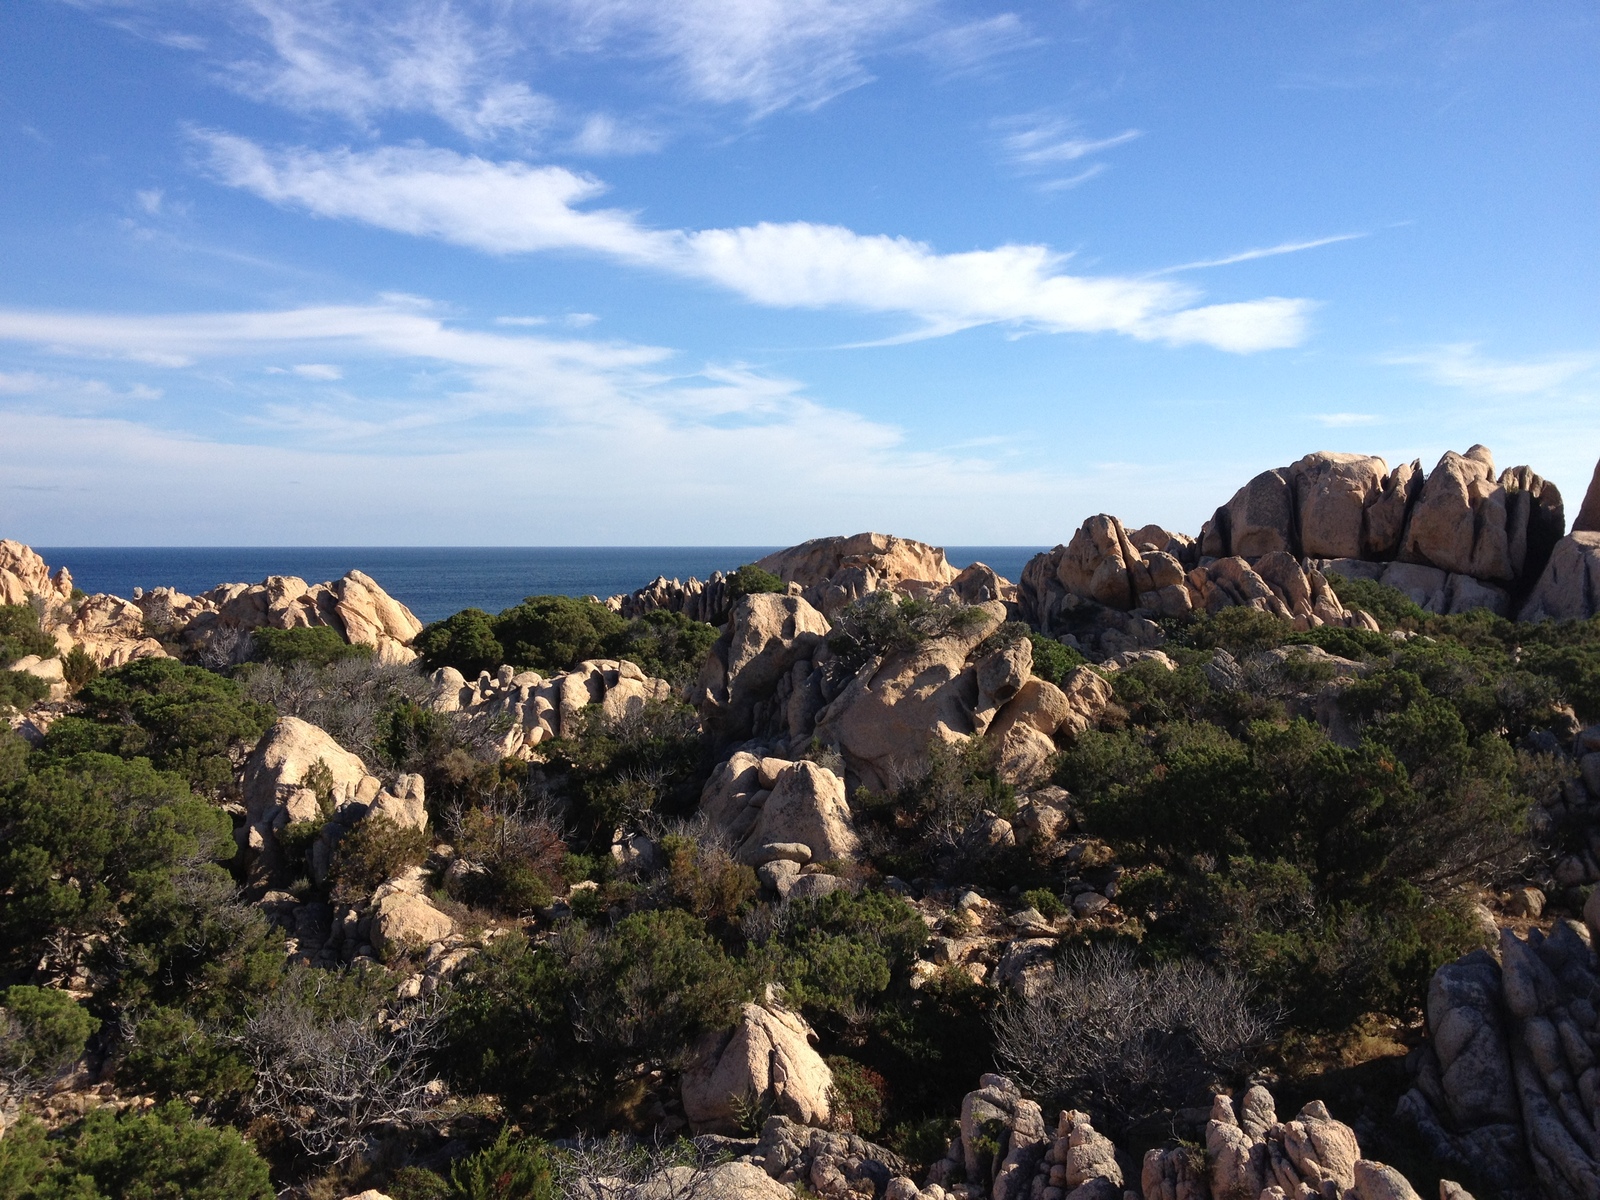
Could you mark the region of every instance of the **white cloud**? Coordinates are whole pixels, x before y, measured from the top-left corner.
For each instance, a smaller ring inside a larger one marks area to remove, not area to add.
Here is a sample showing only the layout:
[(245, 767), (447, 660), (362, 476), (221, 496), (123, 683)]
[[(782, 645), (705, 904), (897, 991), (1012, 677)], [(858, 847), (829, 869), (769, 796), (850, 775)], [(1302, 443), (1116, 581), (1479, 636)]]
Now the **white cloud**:
[(1048, 121), (1022, 129), (1003, 138), (1002, 146), (1009, 161), (1022, 168), (1043, 169), (1075, 161), (1133, 141), (1142, 135), (1142, 130), (1130, 129), (1111, 136), (1097, 139), (1084, 138), (1075, 134), (1071, 123), (1060, 121)]
[[(798, 383), (734, 366), (671, 374), (662, 349), (460, 329), (408, 303), (263, 312), (154, 316), (0, 310), (0, 339), (84, 355), (117, 357), (140, 347), (199, 360), (202, 399), (185, 426), (174, 403), (139, 421), (0, 398), (0, 506), (11, 532), (72, 541), (88, 528), (108, 542), (253, 540), (269, 541), (289, 523), (313, 537), (345, 542), (447, 544), (472, 535), (499, 542), (751, 543), (870, 526), (983, 541), (1020, 511), (1051, 513), (1063, 503), (1095, 503), (1092, 479), (1006, 468), (974, 451), (912, 448), (898, 428), (810, 400)], [(236, 368), (304, 345), (339, 363), (380, 359), (391, 372), (416, 367), (412, 385), (391, 395), (319, 394), (260, 386), (229, 385)], [(4, 376), (0, 396), (36, 387), (40, 378)], [(749, 471), (762, 468), (761, 505), (749, 505)], [(105, 507), (107, 494), (139, 495), (140, 504)], [(803, 470), (765, 470), (770, 464), (805, 464)], [(974, 510), (972, 494), (994, 501)]]
[(1324, 237), (1305, 241), (1282, 243), (1269, 247), (1252, 249), (1214, 259), (1195, 261), (1148, 273), (1152, 277), (1186, 271), (1223, 266), (1299, 252), (1324, 246), (1367, 237), (1367, 233), (1351, 233)]
[(937, 30), (918, 41), (914, 47), (927, 55), (932, 62), (952, 73), (972, 71), (985, 66), (1002, 55), (1041, 44), (1017, 14), (1008, 12)]
[(159, 214), (162, 208), (163, 194), (162, 189), (146, 189), (136, 191), (135, 196), (138, 205), (146, 214), (154, 216)]
[(863, 57), (932, 12), (933, 0), (572, 0), (558, 0), (549, 7), (569, 14), (577, 23), (565, 36), (586, 39), (595, 45), (612, 44), (670, 63), (674, 76), (690, 94), (713, 103), (746, 105), (757, 117), (790, 107), (814, 108), (842, 92), (870, 81)]
[(569, 143), (569, 149), (576, 154), (594, 157), (617, 156), (650, 153), (660, 148), (664, 140), (659, 132), (621, 121), (607, 114), (597, 113), (589, 116)]
[(344, 372), (338, 367), (330, 364), (309, 363), (296, 365), (291, 368), (296, 375), (310, 380), (330, 382), (341, 380)]
[(260, 48), (232, 62), (218, 74), (219, 81), (246, 94), (303, 113), (331, 113), (365, 127), (380, 116), (396, 112), (429, 112), (470, 138), (487, 138), (537, 129), (551, 120), (557, 106), (522, 81), (505, 77), (509, 62), (519, 45), (510, 30), (494, 22), (474, 21), (458, 6), (439, 0), (388, 0), (379, 8), (343, 4), (335, 0), (241, 0), (223, 13), (242, 15), (240, 23), (258, 37)]
[(1198, 291), (1166, 281), (1066, 274), (1063, 257), (1042, 246), (1008, 245), (989, 250), (942, 254), (910, 238), (858, 234), (843, 227), (797, 222), (694, 231), (651, 230), (623, 210), (575, 208), (603, 193), (601, 181), (560, 167), (493, 161), (439, 149), (387, 148), (366, 152), (267, 151), (245, 138), (202, 131), (196, 135), (219, 179), (276, 203), (498, 254), (558, 249), (580, 250), (719, 284), (756, 303), (777, 307), (838, 307), (916, 317), (928, 330), (1006, 321), (1058, 332), (1116, 332), (1147, 340), (1202, 342), (1238, 353), (1294, 345), (1304, 339), (1308, 302), (1281, 298), (1197, 307)]
[(1433, 383), (1474, 391), (1510, 395), (1532, 394), (1553, 389), (1594, 368), (1600, 358), (1594, 355), (1570, 355), (1519, 360), (1496, 360), (1481, 355), (1475, 343), (1464, 342), (1443, 345), (1415, 353), (1388, 356), (1384, 361), (1389, 364), (1418, 367)]

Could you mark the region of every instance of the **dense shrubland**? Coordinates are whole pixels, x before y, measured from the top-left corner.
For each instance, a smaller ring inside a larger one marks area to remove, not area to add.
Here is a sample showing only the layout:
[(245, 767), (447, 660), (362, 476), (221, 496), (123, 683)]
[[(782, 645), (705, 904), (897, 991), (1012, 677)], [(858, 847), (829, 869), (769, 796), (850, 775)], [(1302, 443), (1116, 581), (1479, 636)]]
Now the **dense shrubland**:
[[(950, 1116), (981, 1072), (1004, 1064), (1041, 1100), (1087, 1107), (1115, 1130), (1194, 1103), (1210, 1085), (1283, 1063), (1286, 1043), (1340, 1035), (1375, 1017), (1413, 1026), (1430, 971), (1482, 939), (1471, 908), (1483, 885), (1511, 879), (1578, 831), (1527, 824), (1530, 803), (1565, 781), (1560, 742), (1600, 713), (1600, 625), (1519, 626), (1484, 616), (1434, 618), (1378, 585), (1339, 583), (1342, 597), (1379, 617), (1384, 631), (1294, 628), (1254, 610), (1234, 609), (1168, 629), (1171, 662), (1136, 662), (1108, 675), (1116, 700), (1095, 726), (1065, 741), (1051, 778), (1071, 796), (1072, 858), (978, 835), (1027, 804), (982, 741), (937, 747), (891, 788), (850, 797), (865, 852), (838, 870), (850, 888), (781, 902), (694, 811), (717, 754), (681, 701), (655, 701), (622, 717), (590, 709), (577, 733), (541, 746), (538, 762), (502, 761), (462, 718), (430, 709), (424, 671), (383, 665), (313, 629), (257, 634), (252, 661), (225, 675), (170, 660), (144, 660), (87, 679), (38, 749), (0, 732), (0, 1078), (10, 1110), (73, 1070), (156, 1106), (45, 1124), (25, 1115), (0, 1140), (0, 1197), (139, 1195), (343, 1195), (374, 1183), (404, 1197), (559, 1196), (584, 1172), (632, 1178), (674, 1156), (676, 1079), (700, 1036), (727, 1027), (744, 1003), (779, 994), (810, 1023), (834, 1073), (838, 1119), (925, 1165), (942, 1154)], [(422, 995), (399, 990), (424, 964), (415, 950), (333, 967), (296, 961), (247, 882), (237, 832), (239, 765), (262, 731), (284, 714), (314, 722), (379, 773), (415, 770), (427, 779), (428, 833), (370, 820), (342, 835), (325, 882), (311, 882), (307, 853), (322, 825), (283, 831), (296, 902), (346, 912), (404, 869), (422, 868), (427, 894), (482, 946), (464, 969)], [(716, 631), (667, 612), (628, 621), (588, 601), (536, 596), (494, 617), (472, 609), (427, 627), (417, 641), (427, 668), (564, 670), (587, 658), (627, 657), (655, 676), (692, 677)], [(1114, 884), (1124, 924), (1072, 926), (1041, 988), (1024, 1000), (933, 952), (929, 937), (961, 938), (950, 916), (934, 930), (906, 896), (939, 897), (947, 913), (970, 887), (998, 908), (1066, 922), (1074, 910), (1068, 875)], [(842, 680), (866, 662), (969, 627), (970, 611), (877, 594), (849, 607), (833, 625), (828, 669)], [(1009, 625), (993, 639), (1031, 638), (1035, 675), (1059, 683), (1084, 660), (1062, 644)], [(613, 1133), (661, 1137), (652, 1158), (632, 1143), (552, 1141)], [(744, 593), (782, 590), (776, 579), (746, 567), (729, 581)], [(0, 636), (34, 647), (21, 614), (0, 623)], [(649, 854), (613, 855), (618, 835), (646, 835)], [(437, 838), (475, 869), (447, 877)]]

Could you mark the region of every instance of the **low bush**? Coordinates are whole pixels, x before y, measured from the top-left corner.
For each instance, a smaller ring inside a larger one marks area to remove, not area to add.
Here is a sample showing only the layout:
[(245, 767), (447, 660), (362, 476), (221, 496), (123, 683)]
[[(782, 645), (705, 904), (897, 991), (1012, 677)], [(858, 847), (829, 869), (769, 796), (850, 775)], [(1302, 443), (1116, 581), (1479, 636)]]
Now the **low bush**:
[(380, 816), (370, 816), (357, 823), (336, 845), (330, 870), (333, 895), (344, 903), (354, 903), (366, 899), (379, 885), (410, 867), (422, 865), (431, 850), (434, 841), (424, 829), (401, 826)]
[(13, 712), (24, 712), (49, 696), (50, 686), (46, 681), (28, 672), (0, 670), (0, 713)]
[(881, 1128), (888, 1101), (888, 1084), (881, 1074), (845, 1056), (835, 1055), (824, 1059), (834, 1076), (830, 1097), (830, 1120), (835, 1127), (869, 1138), (878, 1133)]
[(425, 626), (412, 643), (426, 667), (432, 671), (449, 665), (469, 679), (475, 679), (483, 671), (494, 672), (505, 659), (505, 653), (495, 633), (494, 618), (481, 609), (468, 608), (440, 621)]
[(493, 621), (494, 634), (504, 653), (504, 662), (550, 674), (568, 670), (582, 660), (608, 657), (608, 651), (626, 627), (622, 618), (597, 602), (571, 596), (530, 596), (520, 604), (500, 613)]
[(1067, 675), (1087, 661), (1082, 654), (1056, 640), (1031, 631), (1028, 636), (1032, 646), (1033, 675), (1058, 686), (1063, 684)]
[(47, 1136), (42, 1125), (26, 1117), (0, 1141), (0, 1183), (7, 1197), (29, 1200), (59, 1197), (86, 1200), (274, 1200), (267, 1165), (234, 1129), (213, 1127), (195, 1119), (187, 1106), (172, 1102), (146, 1112), (130, 1111), (117, 1115), (107, 1108), (96, 1109), (59, 1137)]
[(652, 677), (663, 678), (680, 685), (690, 682), (696, 677), (718, 633), (713, 626), (670, 611), (657, 610), (629, 622), (608, 644), (608, 656), (632, 661)]
[(551, 904), (554, 889), (562, 880), (562, 868), (567, 856), (561, 829), (551, 815), (524, 801), (514, 802), (491, 796), (477, 806), (459, 807), (451, 812), (447, 823), (453, 845), (461, 857), (484, 868), (483, 873), (466, 876), (467, 900), (513, 915), (523, 915)]
[(372, 769), (390, 765), (385, 757), (397, 746), (403, 756), (409, 748), (402, 740), (388, 744), (395, 735), (391, 716), (399, 707), (425, 699), (431, 689), (427, 679), (411, 665), (383, 664), (370, 656), (339, 659), (319, 668), (304, 660), (282, 667), (269, 663), (246, 664), (240, 671), (238, 678), (248, 699), (271, 706), (280, 715), (298, 717), (323, 729), (343, 747), (359, 755)]
[(833, 655), (828, 670), (840, 682), (853, 677), (868, 660), (877, 655), (885, 656), (912, 649), (930, 640), (956, 633), (967, 633), (981, 627), (991, 618), (983, 609), (959, 605), (945, 605), (896, 596), (893, 592), (883, 589), (848, 604), (834, 620), (827, 644)]
[(285, 668), (302, 662), (314, 667), (322, 667), (348, 659), (371, 659), (374, 652), (371, 646), (349, 643), (334, 629), (328, 626), (308, 626), (286, 629), (263, 627), (252, 630), (253, 660)]
[(0, 992), (0, 1075), (9, 1078), (15, 1088), (24, 1092), (43, 1086), (60, 1077), (83, 1053), (89, 1037), (100, 1027), (100, 1021), (88, 1013), (72, 996), (59, 989), (17, 985)]
[(509, 1126), (503, 1126), (494, 1143), (461, 1160), (451, 1169), (448, 1196), (451, 1200), (556, 1200), (557, 1195), (549, 1154), (543, 1144), (535, 1139), (514, 1136)]
[(80, 645), (75, 645), (62, 659), (64, 679), (74, 690), (80, 689), (101, 674), (98, 662)]
[(58, 650), (55, 639), (40, 629), (39, 614), (30, 604), (0, 605), (0, 668), (28, 655), (46, 658), (56, 657)]
[(1399, 589), (1369, 580), (1330, 575), (1327, 582), (1344, 608), (1363, 610), (1377, 620), (1382, 630), (1415, 630), (1427, 621), (1428, 614)]
[(85, 752), (110, 753), (126, 759), (148, 758), (158, 769), (180, 773), (194, 789), (213, 796), (230, 791), (234, 782), (233, 752), (240, 743), (253, 744), (277, 717), (272, 707), (250, 698), (238, 682), (169, 658), (143, 658), (92, 679), (78, 692), (84, 715), (63, 717), (50, 727), (44, 751), (60, 760)]
[(1026, 1090), (1048, 1102), (1087, 1104), (1113, 1128), (1161, 1110), (1203, 1100), (1214, 1086), (1230, 1081), (1273, 1034), (1273, 1021), (1252, 1011), (1249, 989), (1238, 977), (1186, 960), (1140, 967), (1127, 944), (1101, 944), (1066, 958), (1049, 980), (1021, 997), (1007, 997), (994, 1013), (997, 1055)]
[(752, 563), (743, 565), (726, 577), (727, 596), (730, 605), (735, 605), (744, 598), (750, 595), (768, 593), (785, 593), (786, 585), (780, 577)]

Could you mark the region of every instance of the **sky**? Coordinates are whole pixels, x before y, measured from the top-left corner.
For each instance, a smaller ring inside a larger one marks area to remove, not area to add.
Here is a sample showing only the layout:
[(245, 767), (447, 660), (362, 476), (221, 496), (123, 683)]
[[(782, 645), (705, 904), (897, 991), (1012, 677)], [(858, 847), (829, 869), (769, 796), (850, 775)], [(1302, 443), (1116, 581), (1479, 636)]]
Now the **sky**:
[(1381, 454), (1392, 464), (1486, 443), (1502, 467), (1526, 462), (1558, 484), (1575, 514), (1600, 448), (1600, 16), (1589, 0), (1175, 4), (1105, 0), (384, 0), (9, 0), (0, 7), (0, 535), (47, 545), (768, 545), (871, 528), (943, 544), (1054, 545), (1097, 511), (1191, 533), (1250, 476), (1320, 449)]

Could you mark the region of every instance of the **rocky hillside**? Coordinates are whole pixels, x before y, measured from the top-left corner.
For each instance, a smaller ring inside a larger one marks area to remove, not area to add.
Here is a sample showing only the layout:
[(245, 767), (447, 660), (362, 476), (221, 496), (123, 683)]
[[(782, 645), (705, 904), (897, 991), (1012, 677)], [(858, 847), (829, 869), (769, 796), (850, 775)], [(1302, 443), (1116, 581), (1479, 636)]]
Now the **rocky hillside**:
[(1565, 1199), (1600, 1195), (1600, 590), (1600, 471), (1570, 533), (1554, 486), (1478, 447), (1423, 467), (1322, 452), (1250, 479), (1194, 536), (1093, 515), (1010, 582), (980, 563), (958, 571), (937, 547), (881, 534), (820, 538), (699, 581), (661, 580), (607, 602), (538, 595), (495, 615), (470, 609), (425, 627), (368, 576), (88, 597), (19, 542), (0, 546), (0, 930), (0, 1197), (797, 1197), (995, 1200)]

